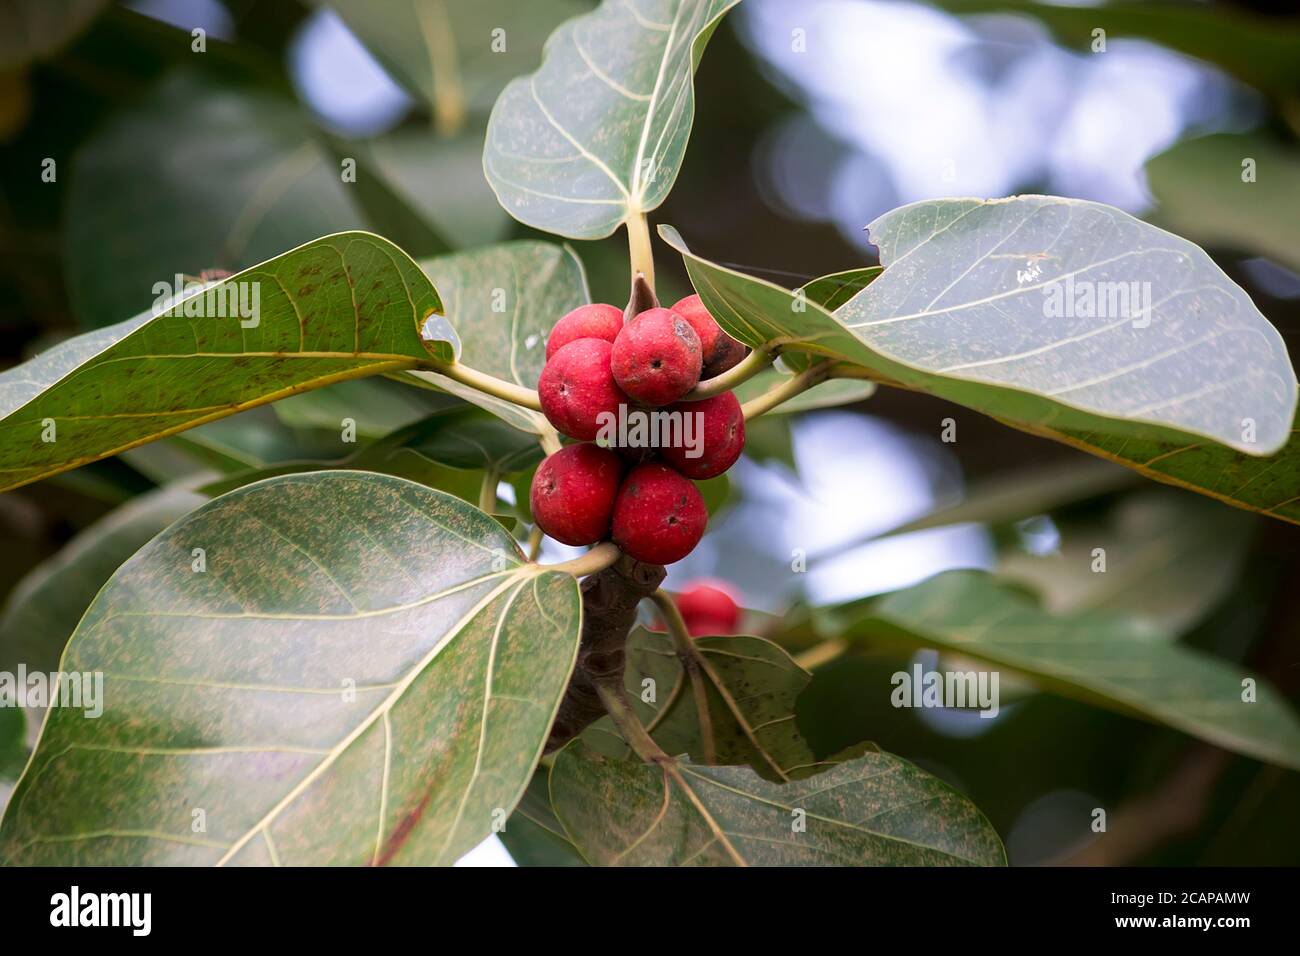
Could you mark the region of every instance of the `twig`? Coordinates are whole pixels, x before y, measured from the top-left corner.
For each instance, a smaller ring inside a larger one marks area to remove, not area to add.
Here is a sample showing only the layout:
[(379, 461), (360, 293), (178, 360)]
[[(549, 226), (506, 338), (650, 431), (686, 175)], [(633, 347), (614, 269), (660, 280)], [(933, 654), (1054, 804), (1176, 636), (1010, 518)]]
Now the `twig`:
[(424, 364), (428, 370), (446, 377), (479, 391), (535, 411), (541, 411), (540, 399), (536, 391), (483, 373), (457, 362), (447, 364), (430, 361)]
[(700, 655), (690, 635), (680, 611), (668, 593), (660, 589), (650, 596), (665, 622), (674, 644), (683, 672), (683, 678), (689, 680), (695, 704), (701, 739), (703, 761), (708, 764), (715, 764), (717, 760), (716, 747), (708, 698), (706, 680), (700, 664)]
[(745, 421), (756, 418), (809, 389), (824, 382), (829, 378), (830, 364), (829, 360), (824, 360), (813, 365), (774, 388), (741, 405)]
[(666, 573), (662, 566), (643, 564), (623, 555), (610, 566), (585, 578), (581, 585), (583, 609), (582, 636), (574, 671), (559, 708), (546, 747), (547, 752), (557, 749), (606, 713), (595, 689), (598, 683), (612, 683), (622, 686), (627, 635), (636, 621), (638, 604), (659, 587)]

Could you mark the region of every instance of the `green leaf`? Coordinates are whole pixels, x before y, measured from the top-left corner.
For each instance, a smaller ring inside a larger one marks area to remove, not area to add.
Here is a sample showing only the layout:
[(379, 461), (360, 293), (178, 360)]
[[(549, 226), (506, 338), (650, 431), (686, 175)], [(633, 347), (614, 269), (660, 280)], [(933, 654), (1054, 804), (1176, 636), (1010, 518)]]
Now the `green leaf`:
[(70, 178), (65, 246), (69, 294), (81, 325), (93, 329), (149, 308), (156, 282), (172, 285), (176, 273), (196, 276), (207, 269), (241, 270), (323, 235), (372, 226), (354, 203), (334, 159), (295, 102), (255, 86), (223, 81), (196, 70), (170, 72), (146, 95), (113, 116), (77, 153)]
[[(283, 401), (269, 407), (258, 407), (228, 418), (217, 420), (171, 437), (168, 442), (183, 448), (201, 462), (225, 474), (292, 460), (326, 456), (335, 448), (335, 440), (322, 441), (320, 435), (286, 425), (276, 411)], [(320, 390), (326, 393), (340, 386), (336, 385)]]
[(1139, 0), (1108, 0), (1103, 4), (1080, 6), (1024, 0), (936, 0), (936, 5), (953, 13), (1015, 12), (1031, 16), (1045, 24), (1062, 43), (1078, 50), (1093, 51), (1096, 29), (1104, 30), (1107, 38), (1137, 37), (1216, 64), (1244, 82), (1266, 90), (1290, 95), (1300, 83), (1300, 30), (1293, 22), (1214, 5), (1143, 2)]
[(106, 0), (8, 0), (0, 9), (0, 70), (13, 70), (54, 53), (85, 29), (107, 4)]
[(484, 471), (490, 469), (502, 476), (520, 474), (534, 466), (544, 456), (536, 435), (518, 431), (482, 409), (461, 406), (436, 413), (335, 460), (292, 461), (231, 473), (202, 485), (198, 491), (209, 496), (221, 495), (251, 483), (273, 477), (314, 472), (355, 469), (404, 478), (453, 495), (471, 503), (477, 503)]
[[(791, 414), (846, 405), (865, 400), (875, 393), (876, 386), (874, 382), (848, 379), (832, 379), (816, 386), (775, 407), (769, 414)], [(738, 399), (742, 404), (784, 383), (790, 376), (776, 369), (767, 369), (736, 387), (734, 391)]]
[[(748, 765), (764, 778), (778, 782), (809, 776), (832, 764), (818, 761), (795, 726), (795, 701), (812, 677), (782, 649), (764, 638), (744, 635), (693, 638), (705, 666), (699, 677), (704, 692), (716, 753), (714, 762), (723, 765)], [(629, 636), (624, 681), (633, 707), (660, 747), (670, 754), (686, 754), (703, 761), (704, 753), (696, 694), (668, 635), (639, 628)], [(646, 701), (647, 680), (653, 681), (654, 701)], [(612, 724), (605, 720), (595, 726), (611, 734)]]
[[(542, 241), (524, 240), (421, 261), (421, 267), (437, 288), (446, 306), (446, 315), (461, 339), (461, 361), (474, 369), (531, 389), (535, 388), (545, 362), (545, 342), (554, 324), (567, 312), (590, 301), (582, 263), (570, 248)], [(411, 376), (481, 406), (520, 430), (540, 435), (551, 428), (541, 414), (471, 389), (436, 373), (421, 371)]]
[(401, 84), (424, 101), (444, 132), (453, 132), (468, 113), (486, 113), (507, 82), (533, 65), (542, 51), (543, 40), (556, 24), (587, 9), (587, 4), (573, 0), (435, 0), (309, 0), (315, 5), (334, 9), (352, 31)]
[(815, 279), (804, 285), (802, 289), (806, 297), (832, 313), (869, 284), (883, 272), (883, 267), (875, 266), (842, 271)]
[[(428, 314), (442, 311), (437, 292), (413, 261), (381, 237), (363, 233), (345, 233), (317, 240), (207, 288), (155, 316), (150, 313), (65, 342), (0, 376), (0, 490), (11, 488), (300, 391), (351, 378), (414, 367), (430, 359), (452, 360), (456, 334), (444, 323), (426, 325), (426, 334), (442, 335), (439, 340), (421, 339), (420, 323)], [(237, 297), (259, 304), (254, 318), (241, 319), (230, 303)]]
[[(498, 204), (484, 177), (482, 162), (483, 130), (479, 128), (453, 138), (430, 136), (427, 129), (400, 129), (367, 144), (350, 143), (361, 168), (375, 168), (400, 201), (425, 220), (435, 225), (440, 235), (445, 236), (453, 248), (469, 248), (498, 242), (507, 238), (513, 223)], [(523, 12), (511, 14), (511, 23)]]
[(15, 707), (0, 708), (0, 814), (3, 814), (7, 799), (8, 783), (18, 779), (26, 762), (28, 754), (25, 745), (25, 722), (23, 710)]
[(65, 645), (97, 593), (118, 567), (166, 526), (202, 504), (205, 498), (185, 488), (164, 488), (143, 494), (113, 511), (77, 535), (57, 553), (31, 570), (11, 593), (0, 616), (0, 670), (12, 672), (18, 663), (24, 663), (28, 670), (46, 673), (56, 670)]
[(765, 415), (746, 423), (746, 431), (745, 456), (759, 462), (777, 462), (787, 467), (792, 472), (797, 472), (797, 465), (794, 456), (793, 442), (789, 420), (783, 416)]
[(548, 772), (540, 769), (534, 775), (526, 791), (504, 829), (498, 834), (518, 866), (579, 867), (587, 865), (568, 838), (550, 806)]
[(405, 454), (410, 454), (454, 468), (492, 471), (502, 476), (515, 474), (532, 467), (542, 460), (544, 454), (534, 434), (519, 431), (483, 409), (462, 407), (438, 413), (397, 431), (358, 456), (359, 467), (369, 467), (372, 463)]
[[(1300, 270), (1300, 161), (1295, 150), (1265, 136), (1221, 134), (1181, 142), (1147, 162), (1146, 174), (1152, 192), (1158, 203), (1157, 214), (1163, 224), (1212, 248), (1243, 250), (1263, 254), (1295, 270)], [(1243, 162), (1254, 160), (1254, 179), (1243, 182)]]
[[(1015, 473), (994, 475), (971, 487), (964, 496), (931, 512), (874, 537), (883, 537), (963, 523), (983, 523), (1000, 526), (1106, 495), (1138, 482), (1137, 475), (1109, 463), (1086, 459), (1028, 469), (1017, 469)], [(836, 553), (857, 547), (872, 537), (835, 549)]]
[[(449, 864), (490, 834), (501, 813), (509, 814), (527, 786), (572, 669), (579, 641), (580, 603), (574, 578), (528, 565), (501, 525), (462, 502), (406, 481), (357, 472), (334, 472), (266, 481), (215, 500), (172, 526), (129, 560), (104, 587), (68, 645), (63, 669), (104, 673), (104, 714), (95, 721), (68, 707), (54, 708), (0, 828), (0, 856), (14, 864)], [(204, 548), (206, 571), (194, 572), (194, 548)], [(192, 829), (201, 808), (207, 830)]]
[[(1054, 616), (1027, 599), (1019, 589), (1000, 584), (981, 572), (951, 571), (865, 606), (846, 606), (838, 615), (845, 638), (934, 647), (1027, 674), (1049, 690), (1174, 728), (1224, 748), (1293, 769), (1300, 768), (1300, 722), (1280, 692), (1264, 680), (1234, 665), (1171, 642), (1168, 636), (1125, 615), (1096, 612)], [(1245, 678), (1255, 681), (1257, 702), (1243, 702)]]
[[(550, 778), (552, 803), (561, 822), (586, 859), (596, 865), (671, 866), (744, 865), (767, 866), (816, 865), (1004, 865), (1006, 855), (996, 834), (979, 810), (951, 787), (896, 756), (870, 752), (807, 780), (775, 785), (743, 767), (711, 767), (673, 760), (661, 767), (601, 756), (579, 738), (558, 753)], [(807, 829), (795, 828), (801, 819)]]
[[(1252, 455), (1269, 455), (1286, 443), (1297, 402), (1296, 380), (1281, 336), (1200, 248), (1102, 204), (1035, 195), (1002, 200), (939, 200), (910, 204), (876, 219), (868, 228), (886, 271), (832, 315), (809, 301), (797, 310), (791, 292), (692, 257), (672, 230), (660, 231), (685, 254), (693, 283), (721, 323), (751, 345), (776, 339), (808, 351), (845, 357), (889, 381), (937, 395), (1027, 428), (1082, 429), (1134, 437), (1207, 439)], [(1090, 290), (1096, 295), (1091, 310), (1081, 297)], [(1107, 290), (1125, 290), (1124, 303)]]
[[(1047, 555), (1034, 555), (1012, 548), (1002, 554), (998, 567), (999, 577), (1028, 585), (1039, 593), (1045, 609), (1055, 614), (1101, 611), (1126, 614), (1172, 637), (1188, 631), (1227, 596), (1239, 576), (1256, 527), (1256, 519), (1206, 500), (1150, 487), (1144, 492), (1124, 497), (1105, 516), (1083, 515), (1055, 520), (1060, 536), (1059, 549)], [(1105, 573), (1094, 571), (1100, 547), (1105, 558)]]
[(514, 80), (505, 88), (491, 113), (484, 150), (484, 170), (502, 206), (521, 223), (576, 239), (597, 239), (612, 234), (622, 222), (656, 208), (670, 192), (683, 159), (694, 115), (693, 73), (720, 18), (739, 0), (605, 0), (594, 12), (564, 23), (547, 41), (541, 67), (534, 74)]
[[(413, 424), (440, 410), (462, 406), (458, 400), (450, 396), (441, 396), (427, 390), (418, 391), (382, 378), (366, 378), (347, 381), (279, 400), (271, 408), (280, 421), (292, 429), (326, 431), (340, 435), (345, 418), (355, 422), (356, 436), (360, 439), (379, 439), (398, 429)], [(349, 450), (341, 446), (336, 451)]]

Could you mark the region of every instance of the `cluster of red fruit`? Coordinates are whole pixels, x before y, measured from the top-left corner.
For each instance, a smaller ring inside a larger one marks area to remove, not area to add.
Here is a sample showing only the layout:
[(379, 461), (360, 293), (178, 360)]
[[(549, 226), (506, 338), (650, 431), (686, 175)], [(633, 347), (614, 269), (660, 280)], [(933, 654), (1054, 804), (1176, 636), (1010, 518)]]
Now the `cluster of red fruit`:
[[(734, 464), (744, 447), (744, 422), (740, 404), (731, 392), (697, 401), (680, 401), (703, 378), (712, 378), (742, 360), (747, 349), (722, 331), (695, 294), (669, 308), (648, 308), (625, 322), (623, 312), (611, 305), (593, 304), (574, 309), (555, 325), (546, 343), (546, 364), (537, 384), (542, 410), (557, 431), (580, 442), (550, 455), (538, 468), (531, 487), (532, 515), (547, 535), (570, 546), (590, 545), (609, 537), (630, 557), (647, 563), (669, 564), (692, 552), (705, 530), (707, 511), (702, 497), (692, 482), (719, 476)], [(621, 412), (668, 411), (697, 416), (699, 442), (692, 447), (674, 443), (660, 448), (592, 444)]]

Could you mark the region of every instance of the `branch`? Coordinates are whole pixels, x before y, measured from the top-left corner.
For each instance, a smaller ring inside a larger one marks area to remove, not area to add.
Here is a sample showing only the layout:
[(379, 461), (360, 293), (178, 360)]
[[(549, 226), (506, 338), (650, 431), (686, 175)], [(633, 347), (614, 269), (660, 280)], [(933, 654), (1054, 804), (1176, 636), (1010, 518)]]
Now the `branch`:
[(538, 439), (541, 446), (546, 455), (550, 455), (560, 450), (563, 446), (558, 431), (547, 422), (542, 422), (543, 429), (539, 434)]
[(830, 376), (830, 360), (825, 360), (815, 364), (772, 389), (743, 404), (742, 409), (743, 417), (747, 421), (762, 415), (807, 390), (826, 381)]
[(536, 391), (483, 373), (457, 362), (446, 364), (430, 361), (423, 367), (479, 391), (520, 406), (536, 411), (541, 411), (540, 399)]
[(626, 691), (620, 683), (601, 681), (595, 685), (596, 692), (601, 703), (624, 739), (636, 754), (648, 763), (662, 763), (671, 759), (654, 741), (635, 714), (626, 698)]
[(683, 670), (683, 677), (689, 680), (694, 698), (703, 749), (702, 757), (705, 764), (715, 764), (717, 759), (716, 748), (708, 699), (706, 679), (701, 666), (701, 656), (694, 644), (680, 611), (668, 593), (660, 589), (651, 596), (665, 622), (674, 643), (678, 658)]
[(641, 563), (623, 555), (613, 563), (582, 581), (583, 618), (581, 642), (573, 674), (559, 709), (546, 746), (547, 753), (558, 749), (607, 712), (596, 687), (601, 684), (622, 687), (627, 635), (635, 623), (639, 601), (655, 593), (667, 573), (662, 566)]

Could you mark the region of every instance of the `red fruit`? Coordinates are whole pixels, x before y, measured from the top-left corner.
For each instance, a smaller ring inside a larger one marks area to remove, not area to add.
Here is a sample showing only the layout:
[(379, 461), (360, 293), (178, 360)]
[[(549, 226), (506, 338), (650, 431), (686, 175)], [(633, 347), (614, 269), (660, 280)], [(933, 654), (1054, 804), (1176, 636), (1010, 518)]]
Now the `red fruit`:
[(629, 397), (653, 406), (665, 405), (682, 397), (698, 383), (703, 365), (699, 337), (685, 319), (668, 309), (652, 308), (640, 313), (624, 326), (614, 341), (611, 357), (613, 376), (619, 386)]
[(704, 306), (699, 295), (690, 295), (673, 305), (671, 310), (682, 316), (692, 327), (701, 341), (702, 369), (701, 378), (706, 379), (711, 378), (733, 367), (741, 361), (747, 353), (748, 348), (725, 333)]
[(676, 596), (676, 603), (691, 636), (717, 635), (730, 635), (737, 632), (740, 619), (740, 609), (728, 586), (723, 582), (704, 580), (696, 580)]
[[(691, 433), (698, 440), (694, 448), (680, 445), (661, 448), (662, 457), (684, 476), (696, 480), (703, 480), (715, 477), (727, 471), (739, 457), (744, 447), (745, 439), (744, 418), (740, 403), (733, 393), (729, 392), (701, 401), (675, 403), (668, 411), (701, 416), (693, 421)], [(688, 454), (699, 451), (700, 456), (692, 458)]]
[(608, 535), (623, 468), (621, 460), (613, 451), (585, 443), (568, 446), (549, 456), (539, 465), (532, 482), (530, 494), (531, 509), (537, 523), (547, 535), (565, 544), (579, 546), (594, 544)]
[(702, 537), (708, 517), (703, 498), (691, 482), (666, 465), (653, 462), (635, 466), (623, 481), (615, 501), (611, 537), (626, 554), (638, 561), (655, 564), (668, 564), (680, 560), (692, 551)]
[(549, 422), (560, 432), (573, 438), (588, 441), (595, 439), (601, 427), (600, 415), (607, 412), (617, 417), (619, 406), (629, 401), (615, 383), (610, 367), (611, 344), (603, 339), (586, 338), (576, 340), (564, 346), (547, 362), (539, 379), (538, 390), (542, 409)]
[(596, 303), (578, 307), (561, 318), (552, 329), (546, 343), (546, 359), (550, 360), (559, 349), (573, 341), (583, 338), (596, 338), (612, 343), (623, 326), (623, 311), (611, 305)]

